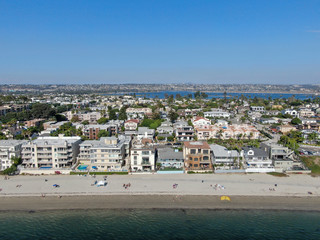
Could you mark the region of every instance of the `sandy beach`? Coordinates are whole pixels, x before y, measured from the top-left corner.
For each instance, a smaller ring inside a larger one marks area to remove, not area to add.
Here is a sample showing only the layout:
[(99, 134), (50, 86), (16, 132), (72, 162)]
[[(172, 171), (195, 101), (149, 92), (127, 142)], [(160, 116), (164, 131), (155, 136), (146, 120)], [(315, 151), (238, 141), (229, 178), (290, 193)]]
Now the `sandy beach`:
[[(6, 180), (2, 177), (0, 181), (0, 210), (41, 210), (64, 209), (93, 209), (116, 208), (184, 208), (207, 209), (277, 209), (300, 210), (315, 210), (320, 211), (320, 179), (305, 175), (291, 175), (287, 177), (276, 177), (265, 174), (224, 174), (188, 175), (184, 174), (178, 175), (163, 175), (132, 175), (124, 176), (116, 175), (107, 177), (107, 186), (97, 187), (93, 182), (103, 180), (103, 176), (92, 177), (92, 176), (15, 176)], [(229, 196), (232, 201), (221, 201), (220, 197), (224, 195)], [(61, 187), (53, 187), (56, 183)]]

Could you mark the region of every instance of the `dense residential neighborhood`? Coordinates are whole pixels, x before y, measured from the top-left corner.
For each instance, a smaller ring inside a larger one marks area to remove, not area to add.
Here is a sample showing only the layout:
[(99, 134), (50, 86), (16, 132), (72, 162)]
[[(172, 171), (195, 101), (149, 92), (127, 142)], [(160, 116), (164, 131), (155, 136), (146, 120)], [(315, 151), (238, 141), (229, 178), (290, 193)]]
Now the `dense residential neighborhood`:
[(229, 98), (216, 98), (208, 99), (206, 94), (197, 91), (194, 96), (168, 95), (164, 98), (154, 98), (138, 97), (132, 94), (124, 95), (103, 95), (52, 93), (31, 96), (17, 95), (2, 95), (0, 110), (1, 131), (0, 136), (0, 166), (2, 171), (23, 174), (40, 174), (98, 172), (119, 173), (188, 173), (197, 172), (218, 173), (222, 172), (243, 173), (251, 173), (310, 171), (301, 156), (320, 155), (320, 113), (319, 98), (300, 100), (294, 97), (279, 99), (248, 98), (244, 96)]

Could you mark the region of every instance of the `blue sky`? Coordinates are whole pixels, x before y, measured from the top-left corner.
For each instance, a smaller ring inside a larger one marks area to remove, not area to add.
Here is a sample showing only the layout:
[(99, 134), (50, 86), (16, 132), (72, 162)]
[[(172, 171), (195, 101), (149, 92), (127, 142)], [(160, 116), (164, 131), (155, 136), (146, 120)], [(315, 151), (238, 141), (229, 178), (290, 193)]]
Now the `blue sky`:
[(243, 0), (234, 1), (230, 0), (171, 0), (147, 1), (131, 0), (124, 1), (98, 0), (44, 0), (32, 1), (0, 0), (0, 83), (50, 84), (125, 83), (225, 83), (229, 84), (254, 83), (285, 84), (320, 84), (320, 0), (253, 0), (249, 1)]

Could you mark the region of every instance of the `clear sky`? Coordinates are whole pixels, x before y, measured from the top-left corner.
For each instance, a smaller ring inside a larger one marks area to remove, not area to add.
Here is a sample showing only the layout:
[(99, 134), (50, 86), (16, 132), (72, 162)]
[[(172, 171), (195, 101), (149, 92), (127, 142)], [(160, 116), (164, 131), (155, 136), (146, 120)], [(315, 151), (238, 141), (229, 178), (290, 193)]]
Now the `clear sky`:
[(287, 84), (320, 84), (320, 0), (236, 0), (161, 0), (157, 1), (121, 0), (37, 0), (0, 0), (0, 80), (1, 84), (16, 83), (34, 84), (45, 83), (52, 84), (123, 83), (252, 83)]

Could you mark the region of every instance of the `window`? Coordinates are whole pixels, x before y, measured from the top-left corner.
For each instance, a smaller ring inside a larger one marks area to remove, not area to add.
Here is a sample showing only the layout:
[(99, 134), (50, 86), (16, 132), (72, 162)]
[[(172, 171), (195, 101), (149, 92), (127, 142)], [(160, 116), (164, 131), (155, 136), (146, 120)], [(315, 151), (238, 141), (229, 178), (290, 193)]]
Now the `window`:
[(190, 152), (192, 154), (196, 154), (196, 150), (195, 149), (191, 149)]
[(192, 161), (192, 157), (189, 157), (189, 160)]
[(205, 161), (209, 160), (209, 157), (207, 156), (203, 156), (203, 160)]
[(201, 153), (201, 149), (198, 149), (198, 153)]
[(134, 160), (137, 160), (137, 156), (134, 156)]
[(134, 165), (137, 165), (137, 160), (134, 160)]
[(208, 154), (208, 150), (203, 150), (203, 154)]
[(142, 155), (149, 155), (149, 151), (142, 151)]
[(198, 158), (195, 158), (192, 160), (197, 161), (198, 161)]
[(194, 164), (194, 167), (198, 167), (198, 164)]

